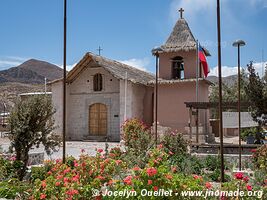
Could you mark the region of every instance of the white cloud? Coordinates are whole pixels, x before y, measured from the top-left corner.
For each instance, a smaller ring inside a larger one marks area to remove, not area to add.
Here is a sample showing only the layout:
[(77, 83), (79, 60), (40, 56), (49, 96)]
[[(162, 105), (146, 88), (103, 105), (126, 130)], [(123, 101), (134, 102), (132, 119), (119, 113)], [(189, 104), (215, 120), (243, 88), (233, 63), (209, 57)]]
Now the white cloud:
[(148, 69), (147, 69), (150, 63), (150, 62), (149, 58), (138, 59), (136, 58), (130, 58), (132, 59), (118, 61), (123, 63), (139, 69), (144, 71), (148, 71)]
[(216, 1), (214, 0), (210, 1), (212, 0), (173, 0), (170, 7), (171, 11), (171, 17), (175, 22), (177, 19), (178, 13), (178, 9), (181, 8), (182, 8), (185, 10), (186, 14), (186, 18), (189, 18), (195, 16), (197, 12), (201, 11), (205, 11), (205, 13), (211, 13), (215, 8), (216, 10)]
[[(236, 67), (222, 66), (222, 76), (224, 77), (237, 74), (238, 72), (238, 68)], [(256, 71), (259, 75), (261, 78), (264, 72), (264, 67), (266, 66), (267, 62), (256, 62), (258, 63), (253, 63), (253, 65)], [(215, 67), (211, 69), (210, 70), (209, 76), (218, 76), (218, 66)], [(247, 72), (247, 69), (246, 70)]]
[(26, 58), (11, 56), (3, 56), (5, 57), (0, 57), (0, 70), (7, 69), (11, 67), (15, 67), (21, 64), (28, 59)]
[[(78, 64), (76, 63), (72, 64), (66, 65), (66, 70), (69, 71), (72, 69), (74, 69), (72, 68)], [(56, 65), (63, 69), (63, 65), (54, 64)]]

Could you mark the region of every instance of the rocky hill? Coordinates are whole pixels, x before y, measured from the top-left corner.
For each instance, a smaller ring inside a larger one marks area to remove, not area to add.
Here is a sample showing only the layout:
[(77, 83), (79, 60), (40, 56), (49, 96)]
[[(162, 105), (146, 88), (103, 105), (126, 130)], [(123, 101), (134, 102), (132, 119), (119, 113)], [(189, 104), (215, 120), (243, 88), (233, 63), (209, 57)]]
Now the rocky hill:
[(0, 71), (0, 83), (13, 82), (23, 83), (34, 84), (43, 84), (46, 77), (48, 82), (62, 77), (63, 71), (60, 67), (57, 66), (47, 62), (33, 59), (31, 59), (27, 61), (16, 67), (8, 68), (10, 69)]
[[(44, 92), (44, 84), (46, 77), (48, 82), (62, 77), (63, 73), (63, 70), (57, 66), (46, 62), (32, 59), (27, 61), (16, 67), (8, 68), (10, 69), (0, 71), (0, 113), (3, 112), (4, 102), (7, 107), (7, 111), (10, 111), (19, 94), (23, 93), (34, 92)], [(50, 91), (49, 85), (46, 91)]]
[[(225, 85), (229, 86), (233, 86), (237, 80), (238, 76), (237, 78), (237, 75), (230, 75), (232, 76), (222, 77), (222, 81)], [(207, 79), (212, 82), (216, 84), (218, 83), (218, 77), (216, 76), (208, 76)]]

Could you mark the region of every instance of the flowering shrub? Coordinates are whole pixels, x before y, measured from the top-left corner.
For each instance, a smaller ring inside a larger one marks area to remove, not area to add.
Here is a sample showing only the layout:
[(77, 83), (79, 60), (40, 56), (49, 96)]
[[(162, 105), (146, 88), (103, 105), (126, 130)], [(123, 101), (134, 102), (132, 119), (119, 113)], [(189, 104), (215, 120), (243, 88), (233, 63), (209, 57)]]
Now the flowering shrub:
[(97, 152), (96, 157), (92, 157), (87, 155), (82, 154), (78, 160), (71, 158), (67, 160), (66, 164), (63, 164), (61, 160), (56, 160), (58, 161), (49, 164), (50, 171), (48, 171), (47, 176), (44, 180), (36, 179), (34, 186), (32, 193), (31, 199), (82, 199), (80, 198), (89, 199), (92, 197), (92, 189), (101, 189), (104, 185), (109, 183), (113, 177), (118, 176), (123, 173), (126, 167), (125, 163), (123, 161), (110, 158), (105, 158), (102, 153), (101, 149), (98, 149)]
[[(187, 176), (181, 173), (177, 173), (176, 168), (168, 164), (168, 159), (170, 155), (165, 152), (163, 146), (159, 145), (158, 147), (154, 149), (149, 152), (149, 160), (145, 168), (142, 169), (137, 166), (129, 170), (127, 174), (120, 179), (115, 179), (108, 187), (109, 190), (116, 191), (122, 191), (126, 190), (131, 191), (135, 191), (137, 195), (131, 198), (136, 199), (142, 199), (145, 197), (141, 196), (143, 190), (157, 192), (161, 190), (169, 191), (171, 190), (175, 193), (179, 194), (184, 190), (202, 190), (206, 188), (211, 188), (210, 183), (205, 183), (201, 176)], [(172, 199), (177, 199), (176, 195), (169, 198)], [(113, 199), (121, 199), (121, 197), (113, 197)], [(150, 199), (148, 196), (146, 199)], [(152, 196), (151, 199), (155, 199)]]
[(165, 149), (165, 150), (171, 154), (177, 154), (182, 155), (180, 154), (185, 154), (187, 153), (187, 149), (188, 143), (183, 137), (181, 133), (179, 133), (176, 131), (171, 131), (169, 132), (165, 132), (163, 136), (161, 138), (161, 145), (162, 143)]
[(263, 145), (254, 151), (253, 152), (253, 159), (254, 163), (258, 169), (260, 169), (266, 172), (267, 174), (267, 144), (266, 144), (264, 145)]
[[(244, 192), (244, 197), (241, 199), (257, 199), (255, 198), (262, 199), (266, 199), (267, 196), (266, 195), (267, 188), (266, 187), (267, 185), (264, 187), (261, 186), (256, 184), (253, 185), (253, 180), (247, 175), (242, 172), (238, 172), (233, 174), (233, 178), (231, 181), (224, 183), (223, 182), (222, 189), (224, 191), (240, 191)], [(236, 199), (236, 197), (223, 197), (220, 199), (227, 200)], [(253, 191), (256, 191), (254, 194)]]
[(142, 122), (139, 120), (135, 118), (127, 120), (126, 120), (122, 126), (123, 133), (122, 136), (123, 141), (124, 139), (125, 145), (129, 150), (134, 152), (137, 156), (138, 155), (141, 153), (146, 152), (151, 145), (152, 140), (152, 136), (151, 132), (147, 126)]

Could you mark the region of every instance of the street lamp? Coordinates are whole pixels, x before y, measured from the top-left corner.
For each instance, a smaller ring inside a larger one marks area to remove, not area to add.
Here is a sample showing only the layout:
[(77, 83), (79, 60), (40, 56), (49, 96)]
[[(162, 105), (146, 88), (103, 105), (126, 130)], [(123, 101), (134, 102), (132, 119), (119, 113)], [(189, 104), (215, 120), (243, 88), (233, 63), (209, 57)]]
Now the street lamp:
[(157, 120), (158, 112), (158, 82), (159, 66), (159, 62), (158, 64), (159, 57), (159, 53), (163, 52), (161, 51), (163, 50), (159, 47), (156, 47), (152, 49), (152, 55), (156, 56), (156, 77), (155, 92), (155, 96), (154, 94), (155, 98), (155, 144), (157, 144), (158, 136), (157, 130), (157, 126), (158, 118)]
[(240, 104), (240, 48), (241, 46), (245, 46), (245, 42), (242, 40), (236, 40), (233, 44), (233, 46), (238, 48), (238, 127), (239, 143), (239, 169), (241, 172), (241, 136), (240, 138), (241, 132), (241, 121)]

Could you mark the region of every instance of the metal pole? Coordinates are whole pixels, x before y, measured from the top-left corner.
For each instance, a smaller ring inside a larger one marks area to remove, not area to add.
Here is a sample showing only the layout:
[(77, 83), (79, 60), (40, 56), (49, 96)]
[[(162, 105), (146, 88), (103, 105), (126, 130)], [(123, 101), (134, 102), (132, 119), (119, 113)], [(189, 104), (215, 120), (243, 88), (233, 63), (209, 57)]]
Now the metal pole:
[(224, 182), (224, 161), (223, 142), (223, 128), (222, 109), (222, 83), (221, 64), (221, 36), (220, 17), (220, 0), (217, 0), (217, 27), (218, 45), (218, 67), (219, 85), (219, 123), (220, 143), (220, 151), (221, 169), (221, 183)]
[[(199, 89), (199, 85), (198, 81), (199, 73), (199, 54), (198, 56), (199, 48), (199, 43), (197, 39), (197, 56), (196, 71), (196, 102), (200, 101), (199, 100), (198, 96), (200, 95), (198, 95)], [(196, 142), (198, 145), (199, 141), (199, 111), (197, 107), (196, 112)]]
[(67, 12), (67, 0), (64, 0), (64, 36), (63, 59), (63, 94), (63, 159), (62, 159), (64, 164), (65, 163), (66, 153), (66, 39), (67, 17), (66, 18)]
[(240, 103), (241, 99), (240, 98), (240, 83), (241, 79), (240, 74), (240, 44), (238, 44), (238, 128), (239, 144), (239, 169), (241, 172), (241, 118), (240, 107)]
[(126, 71), (125, 78), (125, 94), (124, 99), (125, 97), (124, 102), (124, 121), (126, 121), (127, 115), (127, 91), (128, 79), (127, 81), (128, 77), (127, 73)]
[(156, 55), (156, 83), (155, 90), (156, 88), (155, 97), (156, 97), (155, 100), (155, 144), (159, 143), (158, 142), (158, 134), (157, 130), (158, 114), (158, 69), (159, 71), (158, 66), (158, 59), (159, 55), (157, 51), (155, 55)]

